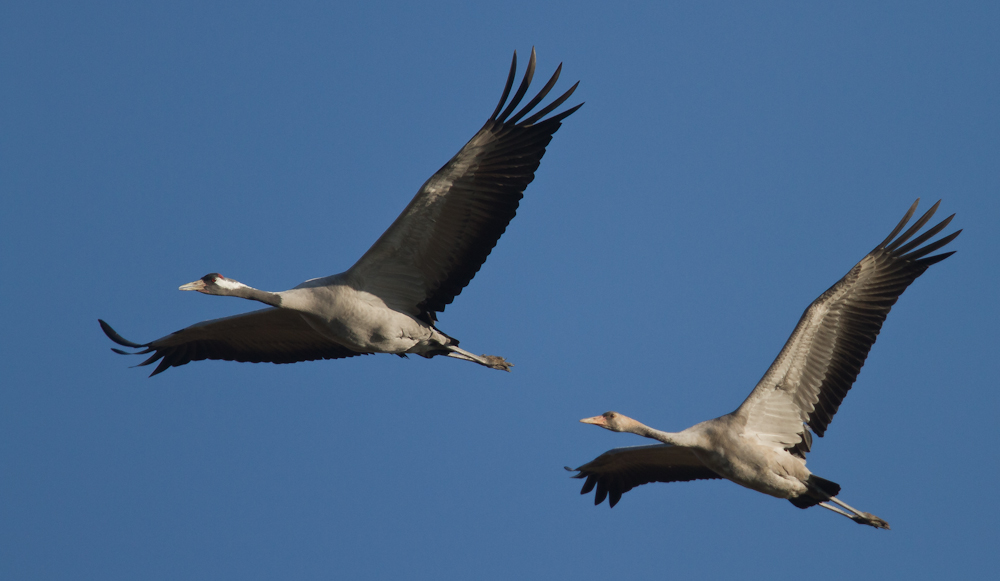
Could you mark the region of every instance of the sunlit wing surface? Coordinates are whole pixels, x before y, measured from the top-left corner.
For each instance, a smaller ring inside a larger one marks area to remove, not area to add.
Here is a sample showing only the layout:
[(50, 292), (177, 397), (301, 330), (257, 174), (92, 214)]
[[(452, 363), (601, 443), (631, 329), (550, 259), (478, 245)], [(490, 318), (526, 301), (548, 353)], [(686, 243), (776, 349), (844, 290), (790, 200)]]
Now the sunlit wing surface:
[(950, 256), (953, 252), (927, 256), (950, 242), (961, 233), (961, 229), (930, 244), (922, 245), (946, 227), (955, 215), (950, 216), (914, 239), (910, 240), (934, 215), (939, 203), (932, 207), (905, 232), (897, 237), (916, 211), (918, 199), (886, 239), (868, 254), (840, 280), (818, 298), (807, 308), (788, 341), (762, 379), (738, 411), (747, 417), (746, 432), (757, 434), (763, 441), (791, 449), (800, 456), (808, 452), (811, 441), (805, 427), (822, 436), (857, 377), (891, 308), (906, 288), (930, 266)]

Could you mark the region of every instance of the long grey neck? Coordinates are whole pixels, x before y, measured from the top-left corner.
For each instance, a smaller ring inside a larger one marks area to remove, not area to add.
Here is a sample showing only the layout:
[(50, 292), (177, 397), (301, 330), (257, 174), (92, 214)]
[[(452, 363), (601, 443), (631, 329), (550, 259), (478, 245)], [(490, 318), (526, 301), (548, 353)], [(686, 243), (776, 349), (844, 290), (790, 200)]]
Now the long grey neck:
[(654, 439), (666, 444), (678, 446), (690, 446), (694, 443), (683, 433), (678, 433), (666, 432), (654, 429), (638, 422), (630, 431), (635, 434), (652, 439)]
[(235, 296), (246, 299), (258, 301), (271, 306), (278, 307), (282, 307), (282, 298), (280, 294), (261, 290), (247, 286), (243, 286), (238, 289), (224, 293), (229, 296)]

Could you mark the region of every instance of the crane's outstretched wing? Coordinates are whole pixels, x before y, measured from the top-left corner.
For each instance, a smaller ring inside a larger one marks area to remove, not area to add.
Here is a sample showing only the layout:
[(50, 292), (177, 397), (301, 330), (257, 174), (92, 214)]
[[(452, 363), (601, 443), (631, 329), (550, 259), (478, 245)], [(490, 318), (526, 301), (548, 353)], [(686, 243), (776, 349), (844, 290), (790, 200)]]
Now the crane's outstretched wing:
[(810, 448), (811, 438), (805, 427), (822, 437), (859, 373), (889, 311), (906, 288), (930, 266), (950, 256), (953, 252), (927, 256), (952, 241), (962, 230), (957, 231), (932, 243), (922, 245), (950, 224), (954, 214), (907, 243), (930, 219), (938, 208), (939, 201), (900, 236), (896, 237), (909, 221), (919, 202), (919, 198), (887, 238), (860, 261), (850, 272), (813, 302), (805, 311), (787, 343), (751, 394), (735, 413), (747, 418), (746, 433), (755, 433), (764, 441), (786, 449), (803, 458)]
[(146, 344), (138, 344), (124, 339), (103, 320), (99, 320), (102, 329), (109, 338), (120, 345), (144, 350), (134, 353), (112, 348), (115, 352), (128, 355), (153, 353), (138, 366), (145, 366), (160, 361), (150, 377), (170, 368), (205, 359), (250, 362), (290, 363), (324, 359), (337, 359), (366, 354), (352, 350), (326, 339), (310, 327), (299, 312), (277, 308), (267, 308), (247, 313), (198, 323)]
[(506, 86), (497, 108), (481, 130), (445, 165), (428, 180), (393, 224), (347, 273), (355, 286), (379, 296), (390, 307), (420, 318), (431, 325), (436, 319), (436, 313), (444, 310), (477, 273), (515, 214), (524, 190), (531, 181), (548, 144), (564, 118), (576, 111), (583, 103), (548, 118), (542, 119), (571, 96), (578, 83), (540, 111), (522, 120), (549, 92), (559, 77), (562, 64), (535, 98), (511, 116), (529, 87), (535, 67), (535, 53), (533, 48), (522, 83), (508, 105), (503, 109), (515, 77), (517, 57), (515, 52)]
[(587, 494), (596, 487), (595, 506), (609, 498), (609, 507), (614, 507), (624, 493), (637, 486), (653, 482), (675, 482), (702, 479), (718, 479), (722, 477), (704, 465), (690, 449), (661, 444), (653, 445), (617, 448), (607, 451), (590, 462), (576, 469), (579, 473), (572, 478), (586, 478), (580, 494)]

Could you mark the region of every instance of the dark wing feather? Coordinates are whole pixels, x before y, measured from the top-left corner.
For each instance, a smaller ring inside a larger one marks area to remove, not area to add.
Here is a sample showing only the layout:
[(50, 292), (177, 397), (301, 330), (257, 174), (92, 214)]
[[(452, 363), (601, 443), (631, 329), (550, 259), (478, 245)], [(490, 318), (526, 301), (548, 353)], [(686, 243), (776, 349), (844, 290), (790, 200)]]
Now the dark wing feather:
[(502, 108), (513, 83), (516, 67), (515, 53), (504, 94), (494, 113), (481, 130), (446, 164), (426, 182), (395, 222), (348, 272), (353, 285), (379, 296), (391, 307), (411, 314), (431, 323), (474, 277), (515, 214), (526, 187), (532, 180), (547, 146), (563, 119), (578, 109), (578, 105), (546, 119), (540, 119), (571, 96), (576, 84), (554, 102), (526, 120), (520, 120), (547, 95), (558, 78), (561, 66), (537, 96), (511, 117), (527, 90), (535, 69), (535, 54), (533, 49), (524, 78), (507, 107)]
[(605, 498), (609, 498), (610, 507), (614, 507), (624, 493), (637, 486), (653, 482), (675, 482), (702, 479), (717, 479), (722, 477), (704, 465), (690, 449), (661, 444), (655, 445), (617, 448), (607, 451), (590, 462), (576, 469), (579, 473), (572, 477), (586, 479), (580, 493), (585, 495), (596, 488), (595, 505), (600, 504)]
[(919, 198), (890, 235), (858, 263), (850, 272), (818, 298), (807, 308), (785, 346), (757, 386), (737, 412), (747, 418), (746, 432), (756, 432), (761, 439), (783, 447), (803, 458), (811, 443), (806, 427), (821, 437), (856, 379), (889, 311), (906, 288), (930, 266), (950, 256), (953, 252), (927, 256), (952, 241), (960, 230), (929, 244), (920, 246), (947, 227), (954, 215), (950, 216), (918, 237), (907, 243), (933, 216), (940, 202), (934, 205), (906, 232), (896, 237), (914, 214)]
[(365, 354), (348, 349), (321, 336), (309, 326), (298, 312), (285, 309), (269, 308), (240, 315), (201, 322), (146, 344), (138, 344), (124, 339), (103, 320), (98, 321), (106, 335), (118, 344), (143, 350), (136, 353), (129, 353), (119, 349), (112, 350), (121, 354), (153, 354), (139, 365), (144, 366), (160, 361), (150, 377), (168, 369), (204, 359), (252, 362), (290, 363), (324, 359), (336, 359)]

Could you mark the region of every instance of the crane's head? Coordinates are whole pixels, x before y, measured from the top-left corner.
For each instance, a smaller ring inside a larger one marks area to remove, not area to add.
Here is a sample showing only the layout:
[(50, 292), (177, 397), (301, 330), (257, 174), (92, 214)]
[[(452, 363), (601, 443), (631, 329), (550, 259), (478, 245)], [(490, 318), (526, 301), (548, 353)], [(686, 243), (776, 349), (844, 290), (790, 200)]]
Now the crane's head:
[(193, 282), (180, 286), (178, 290), (189, 291), (197, 291), (205, 294), (216, 295), (226, 295), (232, 292), (245, 287), (242, 283), (229, 279), (218, 273), (210, 273)]
[(631, 431), (630, 428), (639, 423), (628, 417), (613, 411), (608, 411), (601, 415), (589, 418), (581, 419), (580, 422), (591, 424), (616, 432), (626, 432)]

